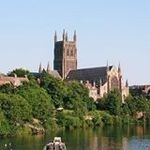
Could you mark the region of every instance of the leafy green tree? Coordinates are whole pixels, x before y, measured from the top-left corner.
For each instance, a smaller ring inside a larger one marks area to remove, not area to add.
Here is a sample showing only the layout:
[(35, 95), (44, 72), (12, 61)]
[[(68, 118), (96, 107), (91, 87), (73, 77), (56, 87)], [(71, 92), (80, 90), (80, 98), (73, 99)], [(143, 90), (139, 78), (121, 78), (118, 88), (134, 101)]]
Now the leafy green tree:
[(93, 119), (92, 120), (95, 127), (98, 126), (102, 126), (103, 125), (102, 118), (102, 117), (98, 111), (93, 111), (93, 112), (92, 116), (93, 114)]
[(94, 99), (90, 97), (88, 98), (87, 99), (87, 108), (89, 111), (93, 111), (96, 110), (96, 102), (94, 102)]
[(129, 110), (129, 114), (133, 116), (136, 112), (137, 110), (136, 105), (136, 101), (135, 101), (133, 96), (129, 95), (126, 99), (125, 101), (128, 106)]
[(16, 73), (17, 77), (23, 77), (27, 76), (29, 80), (30, 79), (34, 79), (33, 75), (27, 70), (25, 70), (21, 68), (17, 69), (16, 69), (8, 73), (8, 76), (13, 76), (13, 78)]
[(82, 105), (85, 108), (83, 109), (91, 110), (95, 110), (96, 108), (96, 106), (93, 99), (89, 97), (89, 92), (87, 88), (78, 82), (76, 81), (71, 81), (67, 83), (67, 86), (68, 90), (67, 97), (66, 97), (63, 99), (65, 107), (69, 109), (75, 108), (76, 105), (78, 108), (77, 103)]
[(43, 88), (39, 88), (41, 87), (34, 82), (30, 82), (28, 83), (24, 83), (24, 85), (19, 87), (17, 93), (27, 100), (27, 101), (30, 105), (32, 109), (32, 113), (33, 117), (34, 117), (42, 121), (43, 122), (44, 122), (48, 119), (49, 119), (50, 116), (52, 116), (54, 107), (52, 103), (51, 98)]
[(1, 110), (0, 111), (0, 137), (3, 136), (5, 136), (9, 134), (10, 132), (10, 127), (8, 121), (7, 122), (6, 118)]
[(127, 103), (123, 103), (122, 106), (122, 114), (124, 115), (131, 114), (131, 112)]
[(13, 85), (11, 84), (3, 84), (5, 85), (1, 85), (0, 88), (0, 92), (10, 94), (14, 93), (15, 89)]
[(121, 109), (122, 104), (122, 100), (120, 92), (118, 90), (114, 90), (110, 92), (105, 98), (105, 109), (112, 115), (120, 115), (122, 111), (122, 107)]
[(140, 97), (135, 97), (136, 105), (137, 111), (146, 112), (148, 111), (148, 104), (146, 98), (142, 96), (138, 96)]
[(105, 110), (105, 100), (107, 97), (107, 95), (103, 95), (105, 96), (102, 98), (97, 99), (96, 106), (97, 110)]
[(58, 79), (57, 79), (53, 77), (47, 73), (43, 71), (40, 81), (40, 86), (44, 88), (50, 96), (51, 97), (54, 104), (56, 108), (63, 106), (63, 99), (66, 92), (65, 86), (62, 80)]
[(126, 102), (130, 111), (130, 113), (132, 116), (135, 115), (136, 112), (147, 112), (149, 107), (148, 106), (148, 101), (142, 96), (134, 96), (136, 97), (129, 96), (126, 100)]
[(31, 118), (31, 108), (27, 101), (22, 97), (20, 95), (12, 94), (6, 94), (0, 93), (0, 107), (2, 111), (8, 120), (13, 123), (22, 123), (30, 120)]

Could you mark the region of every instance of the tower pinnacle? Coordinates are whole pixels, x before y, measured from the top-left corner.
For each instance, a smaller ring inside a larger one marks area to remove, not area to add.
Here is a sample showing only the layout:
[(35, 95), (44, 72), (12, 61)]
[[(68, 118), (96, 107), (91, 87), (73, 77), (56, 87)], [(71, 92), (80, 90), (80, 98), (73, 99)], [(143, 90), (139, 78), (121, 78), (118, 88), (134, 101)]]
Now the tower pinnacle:
[(63, 29), (63, 33), (62, 38), (63, 42), (65, 39), (65, 29)]
[(118, 69), (118, 73), (121, 73), (121, 66), (119, 61)]
[(40, 62), (39, 69), (39, 73), (42, 73), (42, 64)]
[(57, 41), (57, 32), (55, 30), (54, 39), (54, 45)]
[(68, 33), (66, 32), (65, 36), (65, 40), (68, 41)]
[(50, 66), (48, 61), (47, 68), (47, 73), (51, 72), (50, 71)]
[(75, 43), (77, 39), (76, 33), (76, 30), (75, 29), (73, 39)]

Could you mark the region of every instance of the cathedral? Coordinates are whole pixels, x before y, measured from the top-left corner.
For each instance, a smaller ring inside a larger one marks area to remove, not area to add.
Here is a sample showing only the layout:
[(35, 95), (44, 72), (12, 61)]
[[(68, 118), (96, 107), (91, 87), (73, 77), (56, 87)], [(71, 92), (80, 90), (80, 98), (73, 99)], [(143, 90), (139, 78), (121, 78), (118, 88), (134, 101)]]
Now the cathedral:
[[(57, 39), (57, 34), (55, 31), (54, 40), (54, 69), (53, 71), (49, 69), (49, 63), (47, 67), (47, 72), (52, 75), (58, 76), (67, 81), (75, 80), (78, 81), (84, 85), (89, 89), (89, 96), (93, 98), (95, 101), (99, 98), (101, 98), (112, 90), (117, 89), (121, 92), (122, 96), (122, 102), (124, 102), (124, 100), (129, 94), (129, 92), (128, 81), (124, 82), (123, 79), (120, 65), (119, 63), (118, 67), (114, 66), (110, 66), (109, 67), (108, 62), (106, 66), (90, 68), (77, 69), (77, 38), (76, 31), (74, 31), (74, 34), (72, 40), (68, 40), (68, 34), (67, 34), (64, 29), (62, 37), (62, 41)], [(41, 65), (39, 68), (39, 74), (41, 71)]]

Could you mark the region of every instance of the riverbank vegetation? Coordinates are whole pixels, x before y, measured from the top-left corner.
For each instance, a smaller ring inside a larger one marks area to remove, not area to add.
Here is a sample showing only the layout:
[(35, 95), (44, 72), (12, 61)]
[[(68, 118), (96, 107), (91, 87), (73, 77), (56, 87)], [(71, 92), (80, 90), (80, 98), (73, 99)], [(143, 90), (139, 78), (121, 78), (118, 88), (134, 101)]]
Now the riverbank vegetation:
[(141, 95), (135, 96), (130, 95), (125, 101), (125, 103), (122, 103), (121, 98), (121, 94), (116, 90), (112, 91), (107, 95), (101, 99), (98, 99), (95, 103), (93, 99), (88, 96), (88, 90), (81, 84), (75, 81), (68, 82), (57, 79), (51, 76), (43, 71), (39, 80), (32, 76), (29, 71), (18, 69), (8, 73), (11, 77), (14, 73), (20, 76), (29, 75), (29, 82), (24, 82), (20, 87), (15, 87), (9, 84), (4, 85), (0, 87), (0, 136), (9, 136), (26, 133), (29, 134), (41, 132), (44, 132), (49, 129), (67, 128), (68, 129), (78, 128), (97, 127), (101, 127), (104, 125), (119, 125), (141, 123), (145, 123), (150, 124), (150, 100), (145, 97)]

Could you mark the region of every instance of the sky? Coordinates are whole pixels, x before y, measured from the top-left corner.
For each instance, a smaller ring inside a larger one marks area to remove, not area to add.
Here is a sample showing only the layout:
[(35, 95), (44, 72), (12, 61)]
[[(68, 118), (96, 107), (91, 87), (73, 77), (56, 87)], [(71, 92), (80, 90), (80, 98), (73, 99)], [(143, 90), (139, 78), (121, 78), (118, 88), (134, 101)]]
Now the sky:
[(105, 66), (107, 62), (111, 65), (119, 66), (118, 65), (120, 61), (124, 79), (128, 79), (130, 85), (137, 84), (150, 84), (150, 71), (149, 67), (150, 63), (150, 1), (148, 0), (73, 0), (7, 0), (0, 0), (0, 72), (7, 73), (16, 68), (23, 68), (32, 71), (38, 71), (38, 68), (40, 61), (45, 69), (49, 60), (52, 69), (53, 67), (53, 55), (54, 43), (53, 38), (55, 30), (57, 31), (58, 39), (61, 40), (63, 29), (67, 31), (71, 40), (75, 29), (77, 33), (78, 63), (78, 68), (95, 67)]

